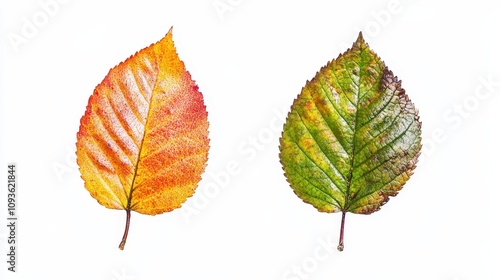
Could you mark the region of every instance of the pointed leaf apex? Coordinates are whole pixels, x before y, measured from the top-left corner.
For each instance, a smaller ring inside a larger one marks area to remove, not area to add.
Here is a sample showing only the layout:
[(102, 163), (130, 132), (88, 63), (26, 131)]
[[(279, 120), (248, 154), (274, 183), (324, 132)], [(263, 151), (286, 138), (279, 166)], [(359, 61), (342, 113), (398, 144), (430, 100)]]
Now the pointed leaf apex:
[(173, 26), (171, 26), (169, 30), (165, 36), (164, 38), (167, 39), (172, 40)]
[(173, 26), (171, 26), (169, 30), (166, 35), (166, 36), (170, 36), (171, 38), (173, 30)]
[(366, 45), (366, 43), (364, 39), (361, 31), (360, 31), (356, 40), (353, 45), (353, 49), (355, 47), (360, 48), (365, 45)]

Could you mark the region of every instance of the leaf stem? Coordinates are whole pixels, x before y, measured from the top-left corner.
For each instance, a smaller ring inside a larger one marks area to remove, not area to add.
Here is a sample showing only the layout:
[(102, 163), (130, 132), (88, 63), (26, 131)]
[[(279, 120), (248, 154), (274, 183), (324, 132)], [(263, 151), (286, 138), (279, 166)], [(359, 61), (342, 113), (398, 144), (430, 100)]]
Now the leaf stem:
[(338, 250), (338, 251), (342, 252), (344, 248), (344, 231), (345, 219), (346, 213), (344, 210), (342, 213), (341, 227), (340, 230), (339, 244), (337, 248)]
[(131, 211), (130, 209), (126, 209), (126, 214), (127, 212), (126, 219), (126, 224), (124, 234), (122, 238), (121, 242), (119, 246), (119, 249), (123, 250), (127, 239), (129, 228), (130, 223)]

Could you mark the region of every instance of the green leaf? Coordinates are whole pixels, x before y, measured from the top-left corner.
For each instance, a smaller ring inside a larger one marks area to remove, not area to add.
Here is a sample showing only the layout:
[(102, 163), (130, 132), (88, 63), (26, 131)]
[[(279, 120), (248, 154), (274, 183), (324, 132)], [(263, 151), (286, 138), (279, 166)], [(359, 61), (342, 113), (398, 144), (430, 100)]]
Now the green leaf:
[(346, 213), (369, 214), (376, 211), (389, 200), (389, 196), (395, 196), (413, 173), (421, 147), (421, 125), (417, 111), (401, 86), (401, 81), (387, 68), (382, 60), (368, 46), (360, 33), (358, 38), (352, 47), (322, 68), (311, 81), (307, 81), (301, 92), (295, 100), (288, 115), (280, 141), (280, 158), (287, 180), (295, 193), (305, 202), (309, 203), (322, 212), (343, 212), (338, 250), (342, 252), (344, 245), (344, 226)]

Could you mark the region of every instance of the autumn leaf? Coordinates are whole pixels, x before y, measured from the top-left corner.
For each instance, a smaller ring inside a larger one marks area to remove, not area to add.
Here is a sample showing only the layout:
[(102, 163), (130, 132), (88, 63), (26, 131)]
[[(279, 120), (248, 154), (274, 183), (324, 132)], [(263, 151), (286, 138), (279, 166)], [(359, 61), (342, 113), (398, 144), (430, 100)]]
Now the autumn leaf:
[(106, 77), (95, 89), (90, 98), (77, 135), (77, 162), (86, 188), (99, 203), (108, 208), (126, 210), (126, 225), (124, 235), (119, 247), (123, 250), (128, 234), (131, 210), (144, 214), (153, 215), (175, 210), (193, 194), (207, 163), (209, 146), (207, 113), (201, 93), (177, 54), (172, 39), (172, 28), (167, 35), (158, 42), (143, 49), (110, 70)]
[(293, 104), (287, 118), (280, 141), (280, 158), (287, 180), (296, 195), (322, 212), (342, 212), (342, 218), (338, 250), (342, 251), (344, 247), (344, 227), (346, 213), (370, 214), (376, 211), (389, 200), (389, 196), (395, 196), (413, 173), (421, 146), (421, 125), (417, 111), (401, 86), (401, 81), (389, 70), (381, 59), (368, 47), (361, 34), (351, 48), (323, 67), (312, 80), (307, 82)]

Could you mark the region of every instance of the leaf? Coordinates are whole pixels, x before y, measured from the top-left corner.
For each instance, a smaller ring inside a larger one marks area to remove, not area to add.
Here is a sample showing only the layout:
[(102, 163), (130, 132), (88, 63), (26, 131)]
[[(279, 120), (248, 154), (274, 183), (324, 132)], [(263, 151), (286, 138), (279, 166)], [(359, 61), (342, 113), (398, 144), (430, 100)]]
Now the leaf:
[(360, 33), (358, 38), (352, 47), (322, 68), (311, 81), (308, 81), (294, 102), (288, 115), (280, 141), (280, 158), (286, 178), (296, 195), (322, 212), (343, 212), (338, 250), (342, 252), (344, 245), (345, 213), (368, 214), (376, 211), (389, 200), (389, 196), (395, 196), (413, 173), (421, 146), (421, 125), (417, 111), (401, 86), (401, 83), (368, 46)]
[(107, 208), (125, 210), (127, 214), (125, 232), (119, 248), (123, 249), (127, 238), (131, 211), (152, 215), (168, 212), (180, 207), (183, 202), (194, 193), (206, 165), (209, 147), (207, 114), (202, 95), (177, 54), (172, 39), (172, 28), (167, 35), (158, 42), (143, 49), (112, 69), (94, 91), (90, 98), (77, 135), (77, 162), (86, 188), (97, 201)]

